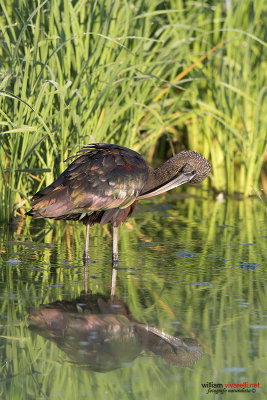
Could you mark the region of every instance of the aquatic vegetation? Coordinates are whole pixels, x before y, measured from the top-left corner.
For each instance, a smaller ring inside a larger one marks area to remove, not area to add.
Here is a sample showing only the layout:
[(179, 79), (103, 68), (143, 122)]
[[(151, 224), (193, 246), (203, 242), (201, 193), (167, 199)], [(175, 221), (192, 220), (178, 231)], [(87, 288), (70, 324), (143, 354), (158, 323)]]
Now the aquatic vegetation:
[(114, 0), (109, 2), (45, 0), (41, 2), (34, 0), (26, 3), (22, 0), (5, 2), (1, 0), (2, 13), (0, 19), (2, 38), (0, 46), (1, 67), (0, 102), (1, 118), (0, 157), (0, 220), (9, 220), (13, 214), (24, 214), (31, 194), (53, 181), (66, 167), (64, 160), (77, 151), (78, 147), (95, 141), (121, 144), (140, 152), (150, 162), (155, 158), (164, 159), (181, 150), (190, 149), (201, 153), (212, 162), (213, 174), (209, 184), (216, 190), (231, 193), (238, 191), (248, 195), (262, 189), (267, 190), (266, 175), (263, 167), (266, 160), (266, 113), (263, 106), (266, 95), (266, 51), (264, 15), (264, 2), (247, 0), (240, 2), (217, 1), (214, 5), (207, 1), (190, 3), (174, 0), (166, 2), (145, 1), (125, 2)]

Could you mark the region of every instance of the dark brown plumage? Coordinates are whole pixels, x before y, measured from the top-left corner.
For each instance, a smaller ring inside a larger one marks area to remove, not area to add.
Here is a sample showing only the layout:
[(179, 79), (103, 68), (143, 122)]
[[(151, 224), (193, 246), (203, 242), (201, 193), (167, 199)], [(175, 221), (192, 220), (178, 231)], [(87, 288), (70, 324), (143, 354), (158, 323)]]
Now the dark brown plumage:
[(117, 259), (117, 227), (129, 217), (133, 212), (138, 200), (154, 196), (188, 182), (193, 183), (200, 183), (209, 175), (211, 168), (207, 160), (201, 155), (192, 151), (184, 151), (171, 158), (159, 167), (154, 169), (148, 166), (145, 160), (136, 152), (125, 147), (109, 144), (99, 143), (87, 146), (80, 150), (76, 156), (68, 158), (74, 160), (55, 182), (33, 196), (31, 204), (32, 209), (26, 213), (34, 218), (46, 218), (70, 220), (81, 220), (87, 227), (85, 257), (88, 257), (89, 233), (89, 227), (97, 222), (103, 225), (109, 223), (113, 224), (113, 259)]

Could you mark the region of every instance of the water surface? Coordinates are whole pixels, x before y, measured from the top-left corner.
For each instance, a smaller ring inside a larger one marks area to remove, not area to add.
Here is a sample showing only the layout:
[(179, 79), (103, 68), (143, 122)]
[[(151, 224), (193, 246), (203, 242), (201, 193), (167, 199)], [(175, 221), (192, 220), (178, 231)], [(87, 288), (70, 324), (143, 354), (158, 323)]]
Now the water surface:
[(81, 224), (73, 223), (20, 220), (15, 224), (0, 226), (1, 368), (0, 399), (83, 399), (87, 398), (108, 399), (181, 399), (215, 398), (215, 391), (224, 388), (226, 384), (258, 384), (254, 392), (236, 393), (223, 392), (227, 398), (266, 398), (267, 384), (267, 306), (266, 296), (267, 240), (266, 207), (259, 199), (212, 201), (206, 194), (193, 191), (194, 196), (179, 199), (176, 193), (150, 201), (140, 202), (133, 217), (119, 230), (119, 248), (120, 264), (112, 271), (111, 254), (112, 242), (109, 228), (93, 227), (90, 243), (91, 260), (85, 270), (82, 257), (84, 247), (85, 229)]

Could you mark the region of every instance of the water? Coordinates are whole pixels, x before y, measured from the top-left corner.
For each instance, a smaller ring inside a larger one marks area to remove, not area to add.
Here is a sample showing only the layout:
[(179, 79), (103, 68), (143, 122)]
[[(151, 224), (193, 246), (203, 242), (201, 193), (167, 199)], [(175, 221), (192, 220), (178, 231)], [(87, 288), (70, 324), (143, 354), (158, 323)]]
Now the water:
[(267, 273), (267, 239), (266, 206), (256, 198), (243, 201), (228, 200), (221, 203), (203, 198), (189, 197), (181, 201), (174, 192), (166, 197), (140, 203), (133, 218), (119, 229), (119, 265), (112, 271), (111, 255), (112, 243), (109, 230), (97, 226), (91, 229), (90, 253), (93, 260), (85, 267), (82, 259), (86, 229), (81, 224), (57, 222), (50, 226), (46, 221), (20, 220), (17, 224), (0, 226), (0, 257), (1, 337), (0, 341), (1, 367), (0, 399), (6, 399), (160, 399), (186, 399), (215, 398), (216, 391), (223, 391), (225, 398), (234, 398), (224, 384), (243, 384), (244, 390), (251, 384), (256, 385), (252, 392), (246, 392), (245, 399), (266, 398), (267, 382), (267, 304), (266, 295)]

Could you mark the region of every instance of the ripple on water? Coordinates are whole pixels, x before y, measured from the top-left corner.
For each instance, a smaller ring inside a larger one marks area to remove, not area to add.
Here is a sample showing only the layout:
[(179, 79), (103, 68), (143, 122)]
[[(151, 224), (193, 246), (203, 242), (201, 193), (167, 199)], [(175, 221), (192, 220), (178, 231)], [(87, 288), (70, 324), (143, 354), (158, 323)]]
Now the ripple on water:
[(229, 372), (234, 373), (232, 372), (238, 373), (245, 372), (245, 368), (239, 367), (231, 367), (229, 368), (223, 368), (222, 367), (221, 372), (225, 372), (227, 373)]
[(254, 330), (263, 329), (267, 329), (267, 325), (250, 325), (249, 327)]
[(7, 260), (6, 263), (12, 265), (16, 265), (20, 263), (21, 263), (21, 261), (16, 259), (9, 259), (11, 260)]
[(198, 255), (199, 254), (190, 253), (186, 253), (186, 250), (182, 249), (184, 250), (182, 250), (174, 255), (176, 255), (176, 256), (189, 258), (192, 257), (197, 257)]
[(238, 262), (238, 267), (244, 269), (249, 269), (254, 270), (258, 268), (261, 268), (259, 264), (255, 263), (245, 263), (241, 261)]

